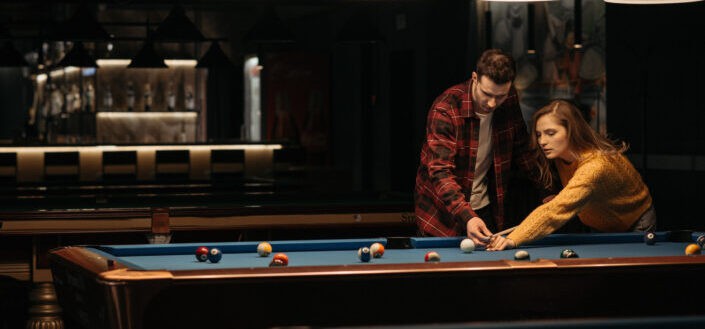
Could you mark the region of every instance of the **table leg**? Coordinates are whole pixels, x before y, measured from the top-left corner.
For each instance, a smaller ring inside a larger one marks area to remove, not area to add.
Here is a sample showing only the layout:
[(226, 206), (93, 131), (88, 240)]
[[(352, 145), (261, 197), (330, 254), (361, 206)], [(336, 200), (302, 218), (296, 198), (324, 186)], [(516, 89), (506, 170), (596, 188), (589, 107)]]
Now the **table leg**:
[(28, 321), (25, 329), (64, 329), (64, 322), (61, 316), (62, 310), (58, 303), (53, 283), (49, 282), (42, 282), (37, 284), (30, 293), (29, 300), (30, 304)]

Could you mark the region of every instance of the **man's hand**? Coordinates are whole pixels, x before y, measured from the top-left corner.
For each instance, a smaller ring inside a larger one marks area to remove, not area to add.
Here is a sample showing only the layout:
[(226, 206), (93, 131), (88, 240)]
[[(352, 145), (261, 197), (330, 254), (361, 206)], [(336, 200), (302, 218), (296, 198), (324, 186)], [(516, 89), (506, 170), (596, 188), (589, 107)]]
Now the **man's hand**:
[(489, 238), (492, 234), (486, 226), (486, 225), (482, 219), (478, 217), (472, 217), (467, 223), (467, 234), (468, 238), (472, 239), (476, 246), (480, 246), (482, 247), (486, 246)]
[(512, 249), (516, 247), (516, 246), (515, 242), (511, 239), (506, 238), (499, 235), (493, 237), (489, 244), (486, 248), (487, 251), (498, 251), (508, 249)]

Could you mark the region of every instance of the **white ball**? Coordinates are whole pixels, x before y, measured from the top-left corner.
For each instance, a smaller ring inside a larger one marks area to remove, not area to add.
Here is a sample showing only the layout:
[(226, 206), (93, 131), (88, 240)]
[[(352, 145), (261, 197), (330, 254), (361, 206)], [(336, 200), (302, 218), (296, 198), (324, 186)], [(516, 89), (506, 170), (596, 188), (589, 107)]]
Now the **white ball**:
[(460, 248), (463, 252), (467, 253), (471, 252), (475, 250), (475, 245), (472, 239), (466, 238), (461, 241)]

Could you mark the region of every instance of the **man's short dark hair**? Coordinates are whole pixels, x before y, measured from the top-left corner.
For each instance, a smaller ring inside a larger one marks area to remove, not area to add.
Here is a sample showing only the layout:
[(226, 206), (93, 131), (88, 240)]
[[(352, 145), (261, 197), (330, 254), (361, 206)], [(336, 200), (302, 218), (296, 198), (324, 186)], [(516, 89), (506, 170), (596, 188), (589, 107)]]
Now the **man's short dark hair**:
[(478, 60), (476, 66), (476, 71), (479, 80), (483, 75), (487, 77), (497, 84), (503, 84), (514, 80), (516, 73), (515, 63), (512, 57), (508, 54), (499, 49), (488, 49), (482, 53), (481, 57)]

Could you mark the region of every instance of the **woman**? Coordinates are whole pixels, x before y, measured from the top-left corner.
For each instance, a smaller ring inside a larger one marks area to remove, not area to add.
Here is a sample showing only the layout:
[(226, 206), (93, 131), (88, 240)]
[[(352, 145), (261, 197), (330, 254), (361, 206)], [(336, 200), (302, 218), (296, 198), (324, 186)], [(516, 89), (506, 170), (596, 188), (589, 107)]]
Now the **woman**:
[(623, 154), (627, 147), (624, 143), (616, 144), (595, 132), (583, 118), (579, 110), (567, 101), (557, 100), (535, 112), (533, 116), (534, 127), (531, 143), (540, 172), (541, 181), (547, 189), (559, 181), (564, 187), (554, 198), (538, 207), (508, 236), (495, 238), (486, 250), (502, 250), (516, 247), (541, 238), (557, 230), (576, 215), (586, 225), (601, 232), (654, 231), (656, 224), (656, 218), (649, 191), (636, 170)]

